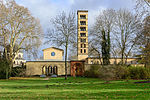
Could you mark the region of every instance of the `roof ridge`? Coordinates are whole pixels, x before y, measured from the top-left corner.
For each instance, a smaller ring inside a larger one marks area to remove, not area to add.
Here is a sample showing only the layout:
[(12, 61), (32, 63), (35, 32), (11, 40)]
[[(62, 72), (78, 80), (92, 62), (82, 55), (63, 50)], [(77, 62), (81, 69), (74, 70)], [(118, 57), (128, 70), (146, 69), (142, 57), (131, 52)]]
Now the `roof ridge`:
[(56, 49), (63, 51), (65, 50), (55, 47), (48, 47), (50, 48), (46, 48), (41, 51), (43, 51), (47, 49), (53, 48)]

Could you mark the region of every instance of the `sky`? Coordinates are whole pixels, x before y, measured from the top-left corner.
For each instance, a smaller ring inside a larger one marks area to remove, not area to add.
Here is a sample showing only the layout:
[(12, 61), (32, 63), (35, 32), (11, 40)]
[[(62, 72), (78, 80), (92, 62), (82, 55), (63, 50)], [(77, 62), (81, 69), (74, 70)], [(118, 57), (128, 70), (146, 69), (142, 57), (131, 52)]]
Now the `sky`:
[[(89, 17), (88, 22), (89, 20), (89, 27), (93, 25), (94, 22), (97, 15), (103, 10), (110, 8), (117, 9), (124, 8), (132, 10), (135, 5), (135, 0), (15, 0), (17, 3), (18, 4), (28, 8), (31, 13), (34, 17), (39, 19), (43, 30), (46, 34), (47, 29), (51, 27), (51, 23), (50, 22), (51, 18), (55, 17), (58, 14), (63, 11), (67, 12), (71, 11), (84, 10), (88, 10)], [(40, 49), (42, 49), (40, 50), (47, 48), (52, 46), (45, 45), (42, 45)], [(42, 53), (39, 54), (42, 55)]]

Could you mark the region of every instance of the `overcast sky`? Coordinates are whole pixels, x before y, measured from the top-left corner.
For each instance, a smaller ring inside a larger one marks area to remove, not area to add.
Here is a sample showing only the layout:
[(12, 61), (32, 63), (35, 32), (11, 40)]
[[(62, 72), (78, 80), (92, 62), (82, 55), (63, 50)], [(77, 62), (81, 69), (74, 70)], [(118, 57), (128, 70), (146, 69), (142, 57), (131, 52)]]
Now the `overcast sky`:
[(41, 24), (44, 30), (46, 30), (46, 27), (48, 27), (50, 20), (53, 17), (57, 14), (62, 11), (77, 11), (78, 9), (89, 10), (89, 25), (93, 24), (94, 19), (98, 12), (100, 12), (102, 10), (109, 8), (119, 9), (120, 8), (125, 8), (132, 9), (135, 4), (134, 0), (16, 0), (17, 3), (24, 6), (28, 8), (33, 15), (35, 17), (39, 18), (41, 22)]
[[(122, 8), (124, 8), (132, 10), (135, 4), (135, 0), (16, 0), (16, 2), (20, 5), (27, 7), (29, 9), (33, 16), (39, 19), (40, 19), (41, 24), (44, 31), (45, 33), (48, 27), (50, 27), (50, 19), (57, 15), (59, 12), (66, 11), (66, 12), (71, 11), (76, 11), (80, 9), (81, 10), (88, 10), (89, 12), (89, 26), (91, 26), (94, 22), (95, 17), (97, 16), (100, 11), (109, 8), (117, 9)], [(41, 49), (43, 49), (47, 47), (48, 46), (42, 46)]]

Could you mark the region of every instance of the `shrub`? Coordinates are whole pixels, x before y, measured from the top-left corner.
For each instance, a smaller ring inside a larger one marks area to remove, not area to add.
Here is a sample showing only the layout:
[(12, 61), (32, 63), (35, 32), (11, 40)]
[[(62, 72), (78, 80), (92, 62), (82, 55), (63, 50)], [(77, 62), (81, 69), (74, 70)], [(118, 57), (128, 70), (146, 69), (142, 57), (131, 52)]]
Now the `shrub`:
[(120, 66), (114, 66), (115, 68), (115, 79), (129, 79), (130, 78), (129, 74), (129, 70), (128, 70), (127, 66), (122, 66), (118, 65)]
[(99, 73), (99, 78), (100, 78), (108, 82), (108, 81), (116, 79), (115, 78), (115, 67), (112, 65), (107, 65), (109, 66), (104, 66), (100, 68)]
[(139, 67), (129, 67), (129, 73), (131, 74), (129, 74), (132, 80), (133, 79), (146, 79), (150, 78), (149, 74), (150, 76), (150, 69), (148, 68), (137, 66)]
[(92, 65), (91, 67), (90, 65), (90, 70), (88, 70), (84, 72), (84, 76), (87, 77), (98, 78), (99, 76), (99, 70), (101, 66), (99, 65)]
[(105, 66), (100, 69), (100, 78), (106, 80), (106, 81), (119, 79), (149, 79), (150, 77), (150, 68), (141, 67), (139, 66), (140, 67), (128, 66), (130, 67), (124, 66), (114, 66), (108, 65), (110, 66)]
[(20, 77), (25, 76), (25, 67), (16, 67), (12, 68), (11, 78), (12, 77)]
[(86, 77), (93, 77), (102, 79), (106, 81), (122, 79), (149, 79), (150, 77), (150, 68), (146, 68), (141, 66), (136, 67), (132, 66), (128, 66), (114, 65), (110, 65), (101, 67), (97, 65), (96, 67), (96, 65), (92, 65), (90, 69), (90, 70), (84, 72), (86, 73), (84, 73)]
[(1, 60), (0, 63), (0, 79), (6, 79), (6, 74), (7, 70), (9, 67), (9, 63), (7, 61), (3, 60)]

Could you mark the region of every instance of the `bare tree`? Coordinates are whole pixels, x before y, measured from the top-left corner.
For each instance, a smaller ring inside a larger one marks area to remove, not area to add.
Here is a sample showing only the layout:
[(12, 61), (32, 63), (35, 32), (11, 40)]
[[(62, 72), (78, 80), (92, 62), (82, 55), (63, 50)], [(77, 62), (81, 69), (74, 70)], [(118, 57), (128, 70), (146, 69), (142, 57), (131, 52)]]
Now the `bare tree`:
[(150, 0), (144, 0), (144, 1), (150, 8)]
[(73, 45), (69, 46), (69, 51), (71, 51), (67, 54), (69, 55), (68, 58), (70, 60), (76, 60), (77, 58), (77, 41), (73, 41), (75, 42), (71, 44)]
[(136, 2), (138, 7), (139, 5), (143, 7), (143, 5), (146, 5), (150, 7), (150, 0), (137, 0)]
[(76, 23), (75, 13), (71, 12), (68, 13), (70, 14), (66, 14), (65, 12), (63, 12), (59, 14), (53, 19), (52, 20), (53, 29), (50, 29), (47, 34), (46, 37), (47, 41), (45, 42), (47, 43), (51, 42), (56, 44), (58, 46), (64, 46), (65, 48), (65, 79), (67, 79), (67, 62), (68, 46), (69, 46), (73, 43), (74, 44), (76, 40), (76, 25), (75, 21)]
[(136, 0), (135, 10), (136, 14), (136, 16), (140, 18), (141, 19), (143, 19), (150, 15), (150, 0)]
[(133, 49), (138, 39), (138, 35), (137, 35), (140, 31), (140, 29), (141, 25), (139, 20), (138, 17), (129, 11), (125, 9), (119, 9), (121, 10), (117, 11), (116, 16), (117, 14), (116, 18), (114, 32), (115, 43), (120, 50), (121, 58), (121, 60), (122, 58), (121, 63), (124, 64), (125, 60), (126, 57), (127, 59)]
[(12, 66), (16, 56), (21, 49), (23, 49), (27, 51), (33, 51), (34, 49), (39, 47), (41, 43), (41, 39), (42, 35), (41, 27), (39, 21), (33, 17), (31, 15), (27, 8), (24, 8), (24, 7), (17, 4), (16, 3), (14, 0), (4, 0), (0, 1), (0, 35), (1, 47), (4, 48), (5, 53), (5, 57), (6, 59), (10, 64), (9, 73), (11, 73)]
[(140, 37), (138, 43), (136, 44), (140, 45), (140, 55), (139, 55), (142, 59), (139, 61), (144, 64), (146, 68), (149, 64), (150, 66), (150, 16), (149, 16), (145, 18), (144, 21), (143, 27), (141, 33), (140, 32)]
[(105, 10), (101, 13), (99, 15), (96, 19), (96, 21), (93, 27), (92, 33), (94, 40), (93, 42), (96, 42), (92, 44), (94, 45), (94, 44), (98, 45), (94, 47), (101, 47), (101, 52), (103, 64), (106, 65), (110, 64), (110, 60), (109, 62), (110, 56), (110, 50), (111, 46), (110, 35), (112, 31), (114, 26), (115, 12), (113, 9), (109, 9)]
[(91, 43), (89, 43), (89, 56), (96, 57), (98, 57), (99, 60), (101, 65), (103, 66), (102, 58), (101, 53), (101, 48), (95, 44), (94, 45), (91, 41)]

